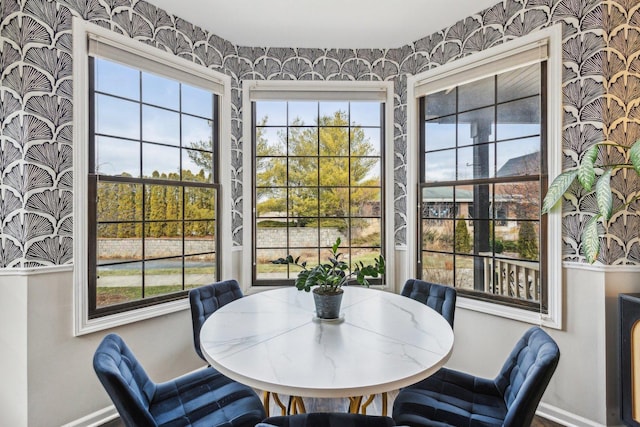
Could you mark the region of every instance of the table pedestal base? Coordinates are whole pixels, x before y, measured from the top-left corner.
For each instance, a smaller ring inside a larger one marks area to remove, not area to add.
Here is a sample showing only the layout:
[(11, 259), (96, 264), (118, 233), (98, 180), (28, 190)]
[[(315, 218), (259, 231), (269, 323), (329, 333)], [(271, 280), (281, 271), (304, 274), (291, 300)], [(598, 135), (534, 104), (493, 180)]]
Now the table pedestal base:
[[(273, 400), (280, 409), (282, 415), (290, 415), (306, 413), (306, 408), (302, 397), (298, 396), (290, 396), (286, 407), (277, 393), (273, 393), (268, 391), (263, 391), (263, 403), (267, 417), (270, 416), (270, 399), (273, 398)], [(349, 400), (349, 408), (348, 412), (353, 413), (360, 413), (366, 415), (368, 406), (374, 401), (376, 394), (369, 396), (363, 404), (364, 396), (350, 397)], [(381, 415), (386, 417), (388, 408), (388, 396), (385, 391), (381, 396), (382, 407), (381, 408)]]

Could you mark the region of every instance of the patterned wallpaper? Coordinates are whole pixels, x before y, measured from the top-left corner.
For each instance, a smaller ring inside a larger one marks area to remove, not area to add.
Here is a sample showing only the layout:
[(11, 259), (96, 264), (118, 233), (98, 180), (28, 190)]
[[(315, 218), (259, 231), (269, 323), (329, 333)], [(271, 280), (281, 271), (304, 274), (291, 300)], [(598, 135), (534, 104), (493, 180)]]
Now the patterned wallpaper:
[[(232, 163), (233, 235), (235, 245), (242, 245), (242, 104), (241, 83), (243, 79), (292, 80), (386, 80), (394, 82), (394, 199), (396, 244), (406, 244), (406, 200), (407, 118), (406, 75), (424, 71), (559, 22), (563, 26), (564, 58), (563, 81), (564, 131), (563, 146), (565, 167), (573, 166), (588, 146), (605, 138), (630, 145), (640, 134), (640, 60), (640, 7), (635, 0), (504, 0), (493, 7), (410, 44), (394, 49), (304, 49), (237, 46), (141, 0), (3, 0), (0, 7), (0, 192), (0, 267), (27, 267), (66, 264), (72, 262), (72, 140), (71, 19), (74, 15), (226, 74), (232, 77)], [(606, 232), (600, 261), (606, 264), (640, 264), (639, 214), (635, 208), (620, 213)], [(581, 229), (597, 209), (593, 194), (585, 194), (576, 187), (564, 203), (564, 260), (583, 261), (579, 251)], [(619, 201), (639, 190), (639, 178), (619, 172), (612, 180)], [(602, 159), (616, 159), (617, 152), (601, 152)]]

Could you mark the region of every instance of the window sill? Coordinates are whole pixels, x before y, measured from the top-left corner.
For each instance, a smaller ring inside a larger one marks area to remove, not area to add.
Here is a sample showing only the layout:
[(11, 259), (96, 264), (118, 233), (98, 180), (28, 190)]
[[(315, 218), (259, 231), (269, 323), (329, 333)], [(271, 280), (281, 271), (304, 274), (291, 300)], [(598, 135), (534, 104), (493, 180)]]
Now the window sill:
[(125, 312), (93, 319), (82, 318), (75, 326), (74, 336), (80, 336), (93, 333), (112, 328), (149, 319), (168, 314), (190, 309), (188, 298), (177, 300)]
[(464, 297), (459, 295), (456, 304), (457, 308), (469, 310), (505, 318), (526, 323), (543, 326), (555, 329), (561, 329), (561, 323), (552, 313), (546, 314), (518, 308), (506, 306), (490, 302)]

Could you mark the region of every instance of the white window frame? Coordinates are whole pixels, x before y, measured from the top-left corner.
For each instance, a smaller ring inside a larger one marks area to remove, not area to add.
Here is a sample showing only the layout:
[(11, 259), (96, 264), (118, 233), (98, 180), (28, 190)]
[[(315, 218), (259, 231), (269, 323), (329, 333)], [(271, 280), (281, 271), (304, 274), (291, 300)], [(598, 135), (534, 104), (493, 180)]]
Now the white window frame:
[[(73, 21), (73, 148), (73, 203), (74, 237), (73, 241), (74, 285), (73, 297), (74, 317), (73, 336), (78, 336), (183, 310), (189, 309), (188, 298), (167, 302), (93, 319), (88, 319), (88, 287), (87, 283), (88, 265), (87, 249), (88, 245), (88, 223), (87, 178), (88, 174), (89, 96), (89, 37), (102, 40), (147, 60), (172, 68), (181, 69), (184, 75), (189, 74), (199, 81), (211, 81), (211, 87), (219, 88), (215, 92), (219, 97), (219, 109), (220, 113), (219, 126), (220, 134), (219, 165), (231, 164), (230, 132), (231, 116), (231, 81), (230, 77), (218, 72), (205, 68), (194, 63), (78, 18), (74, 16)], [(226, 257), (231, 251), (231, 196), (223, 189), (230, 188), (231, 178), (229, 168), (221, 167), (219, 173), (222, 202), (222, 210), (218, 214), (220, 241), (221, 247), (216, 251)], [(231, 277), (230, 260), (221, 264), (221, 278)]]
[[(407, 152), (417, 154), (408, 156), (407, 165), (407, 188), (415, 190), (407, 192), (407, 206), (414, 207), (418, 205), (417, 192), (419, 181), (419, 127), (421, 123), (418, 113), (418, 103), (428, 86), (431, 92), (439, 84), (433, 82), (440, 81), (442, 90), (453, 84), (458, 85), (468, 82), (470, 74), (473, 80), (507, 70), (508, 58), (515, 53), (527, 50), (533, 51), (532, 47), (546, 43), (547, 47), (547, 123), (548, 183), (562, 172), (562, 31), (560, 25), (555, 25), (444, 65), (414, 76), (409, 76), (407, 80), (408, 118), (408, 143)], [(540, 313), (458, 295), (457, 307), (557, 329), (562, 329), (563, 288), (562, 283), (562, 225), (561, 206), (556, 206), (548, 216), (546, 241), (548, 258), (547, 275), (548, 313)], [(408, 243), (407, 271), (409, 277), (416, 277), (418, 211), (410, 207), (407, 213)], [(456, 73), (466, 72), (467, 79), (460, 78), (456, 79)]]
[(319, 81), (269, 81), (243, 80), (243, 200), (243, 233), (242, 262), (240, 268), (240, 275), (243, 283), (251, 283), (250, 293), (274, 288), (269, 286), (252, 286), (252, 265), (245, 260), (253, 260), (253, 212), (255, 208), (252, 204), (253, 179), (252, 174), (255, 162), (251, 150), (252, 137), (251, 102), (255, 100), (311, 100), (315, 101), (332, 100), (349, 100), (353, 101), (377, 99), (385, 103), (385, 140), (384, 169), (385, 225), (384, 246), (386, 272), (383, 287), (390, 287), (393, 291), (393, 282), (395, 268), (393, 192), (394, 180), (393, 167), (394, 163), (393, 136), (393, 125), (394, 91), (393, 82), (361, 82), (339, 81), (335, 82)]

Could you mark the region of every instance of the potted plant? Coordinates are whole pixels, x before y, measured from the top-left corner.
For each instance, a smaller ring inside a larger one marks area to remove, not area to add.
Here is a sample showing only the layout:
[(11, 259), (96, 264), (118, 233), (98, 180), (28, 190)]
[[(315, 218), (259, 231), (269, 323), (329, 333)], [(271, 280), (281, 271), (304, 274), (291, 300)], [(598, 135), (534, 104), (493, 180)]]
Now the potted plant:
[[(587, 223), (583, 231), (582, 238), (583, 252), (588, 262), (593, 263), (597, 258), (600, 247), (600, 243), (598, 227), (598, 222), (602, 221), (603, 225), (608, 225), (613, 215), (618, 212), (626, 209), (640, 199), (640, 194), (638, 193), (613, 210), (613, 199), (610, 184), (611, 176), (618, 170), (626, 169), (640, 176), (640, 139), (630, 146), (631, 147), (608, 141), (595, 144), (584, 153), (577, 167), (568, 170), (557, 176), (551, 184), (543, 202), (542, 214), (548, 213), (558, 202), (576, 179), (586, 191), (591, 191), (595, 184), (596, 199), (599, 212)], [(621, 163), (607, 164), (596, 164), (599, 146), (608, 146), (618, 150), (625, 160)]]
[(385, 261), (382, 254), (375, 258), (373, 265), (369, 264), (365, 265), (362, 261), (355, 262), (353, 271), (346, 262), (342, 260), (343, 254), (338, 251), (341, 243), (339, 236), (331, 248), (327, 263), (322, 263), (309, 268), (306, 261), (300, 262), (300, 256), (294, 259), (292, 255), (272, 261), (275, 264), (286, 264), (298, 266), (301, 270), (295, 280), (295, 285), (298, 290), (313, 291), (317, 317), (321, 319), (335, 319), (339, 317), (340, 305), (343, 293), (342, 286), (347, 285), (350, 281), (354, 280), (361, 285), (369, 287), (368, 277), (377, 278), (385, 273)]

